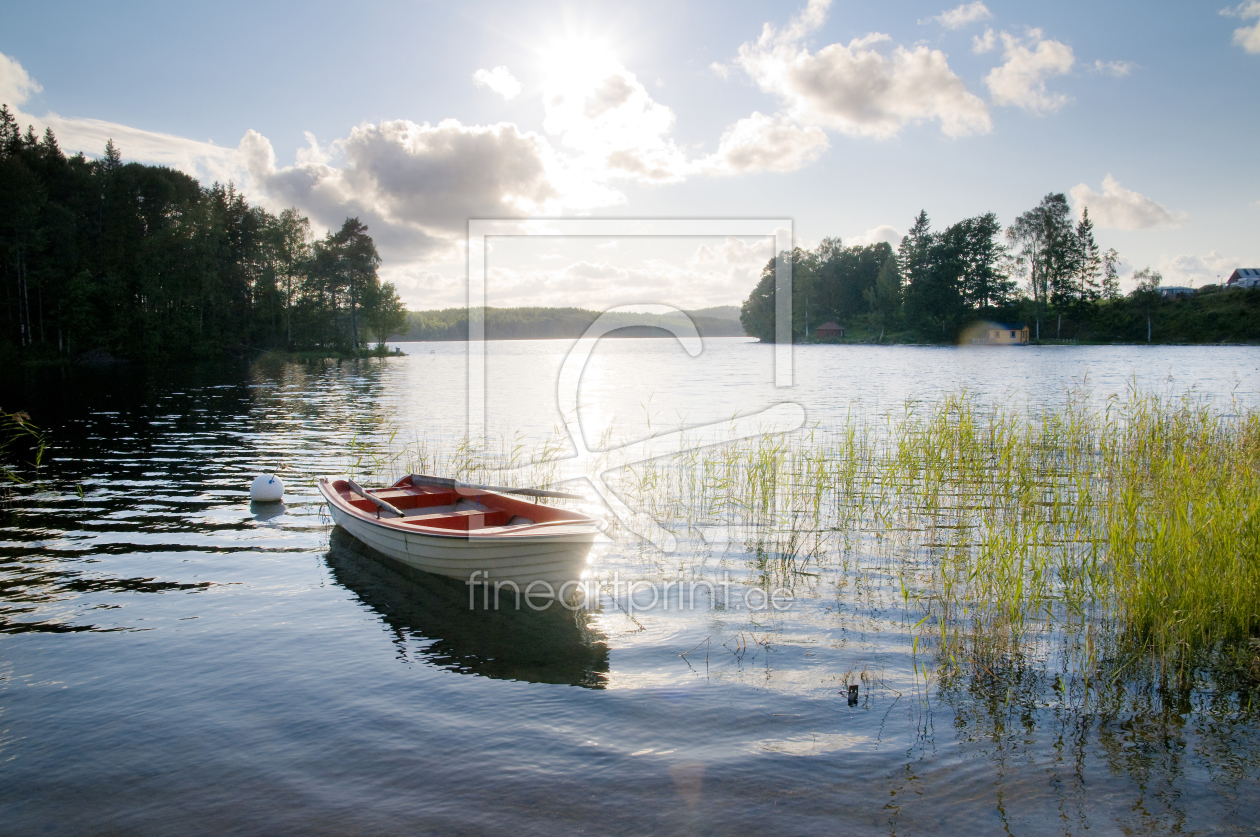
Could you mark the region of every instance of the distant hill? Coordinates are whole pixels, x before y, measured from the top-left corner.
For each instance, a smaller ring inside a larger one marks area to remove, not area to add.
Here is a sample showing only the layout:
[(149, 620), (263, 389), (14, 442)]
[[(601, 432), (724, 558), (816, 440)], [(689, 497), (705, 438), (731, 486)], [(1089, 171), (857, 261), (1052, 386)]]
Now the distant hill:
[(709, 318), (719, 320), (728, 320), (735, 323), (739, 323), (740, 313), (740, 307), (736, 305), (723, 305), (689, 311), (687, 313), (694, 318), (697, 317)]
[[(573, 308), (525, 307), (521, 308), (486, 308), (485, 338), (493, 340), (566, 338), (577, 339), (595, 322), (602, 312)], [(415, 341), (460, 341), (468, 339), (467, 310), (463, 308), (408, 312), (408, 330), (404, 333), (391, 336), (392, 340)], [(744, 336), (737, 306), (727, 305), (687, 312), (702, 337)], [(668, 316), (636, 313), (611, 315), (628, 324), (608, 335), (615, 337), (665, 337), (671, 334), (662, 327), (668, 320)]]

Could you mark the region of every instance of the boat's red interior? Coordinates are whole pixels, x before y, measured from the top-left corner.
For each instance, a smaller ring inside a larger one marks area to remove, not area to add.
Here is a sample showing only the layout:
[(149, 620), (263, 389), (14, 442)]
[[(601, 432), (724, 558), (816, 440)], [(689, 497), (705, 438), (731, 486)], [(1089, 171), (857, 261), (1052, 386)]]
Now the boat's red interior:
[[(387, 511), (382, 513), (382, 517), (418, 527), (433, 527), (458, 531), (471, 531), (488, 528), (503, 527), (514, 528), (555, 521), (587, 519), (583, 515), (526, 501), (464, 488), (458, 489), (411, 483), (408, 476), (388, 489), (368, 490), (373, 496), (385, 501), (404, 514), (402, 518), (397, 518)], [(337, 480), (331, 485), (349, 504), (375, 517), (378, 506), (351, 489), (346, 480)]]

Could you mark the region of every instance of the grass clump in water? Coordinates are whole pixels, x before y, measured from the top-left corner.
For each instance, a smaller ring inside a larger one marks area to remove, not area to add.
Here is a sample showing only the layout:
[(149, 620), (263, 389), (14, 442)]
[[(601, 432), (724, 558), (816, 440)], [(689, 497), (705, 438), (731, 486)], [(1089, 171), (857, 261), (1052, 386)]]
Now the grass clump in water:
[[(807, 576), (829, 580), (858, 606), (901, 613), (918, 637), (914, 648), (932, 647), (944, 667), (986, 668), (1002, 661), (1054, 658), (1066, 677), (1089, 685), (1104, 673), (1138, 673), (1148, 682), (1190, 682), (1202, 667), (1233, 671), (1247, 681), (1260, 628), (1260, 414), (1253, 410), (1220, 411), (1190, 398), (1170, 399), (1137, 393), (1095, 405), (1085, 391), (1075, 391), (1058, 406), (1034, 411), (982, 405), (965, 392), (877, 417), (855, 410), (831, 425), (699, 449), (661, 450), (654, 460), (619, 464), (613, 447), (598, 466), (628, 505), (678, 533), (684, 551), (723, 526), (744, 554), (753, 575), (774, 586)], [(414, 443), (391, 455), (358, 456), (358, 468), (439, 473), (473, 482), (502, 483), (498, 470), (516, 468), (514, 484), (547, 485), (559, 476), (570, 447), (558, 431), (554, 438), (528, 445), (519, 437), (506, 442)]]
[[(637, 468), (622, 488), (639, 507), (675, 519), (684, 508), (688, 527), (734, 521), (746, 535), (748, 553), (763, 571), (796, 571), (810, 560), (820, 569), (844, 570), (855, 551), (883, 568), (884, 588), (874, 593), (885, 606), (899, 598), (907, 617), (933, 636), (941, 658), (952, 664), (1045, 652), (1046, 639), (1057, 636), (1066, 663), (1090, 680), (1104, 663), (1118, 671), (1140, 663), (1156, 678), (1184, 681), (1200, 666), (1222, 660), (1260, 633), (1260, 416), (1248, 409), (1225, 414), (1188, 398), (1173, 400), (1138, 394), (1091, 407), (1086, 393), (1075, 392), (1059, 407), (1036, 412), (982, 407), (965, 393), (871, 421), (850, 415), (833, 427), (674, 455)], [(867, 573), (861, 588), (880, 585)]]

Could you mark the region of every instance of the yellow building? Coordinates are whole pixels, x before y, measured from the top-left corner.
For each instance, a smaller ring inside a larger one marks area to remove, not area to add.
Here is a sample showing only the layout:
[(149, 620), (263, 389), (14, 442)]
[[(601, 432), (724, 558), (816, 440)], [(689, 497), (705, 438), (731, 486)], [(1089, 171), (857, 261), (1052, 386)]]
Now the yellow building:
[(980, 336), (973, 337), (971, 341), (973, 344), (986, 345), (1028, 345), (1030, 338), (1030, 332), (1026, 323), (1003, 324), (1005, 323), (984, 323)]

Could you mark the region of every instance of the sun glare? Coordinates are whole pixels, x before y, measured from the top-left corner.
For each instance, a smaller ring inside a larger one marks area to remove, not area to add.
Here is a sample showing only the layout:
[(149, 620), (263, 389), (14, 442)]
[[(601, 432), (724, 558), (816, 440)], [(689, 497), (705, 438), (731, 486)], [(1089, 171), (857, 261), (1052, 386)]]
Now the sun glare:
[(539, 56), (547, 86), (552, 87), (558, 86), (567, 87), (576, 84), (589, 84), (620, 69), (620, 64), (606, 39), (580, 35), (568, 35), (550, 43), (540, 51)]

